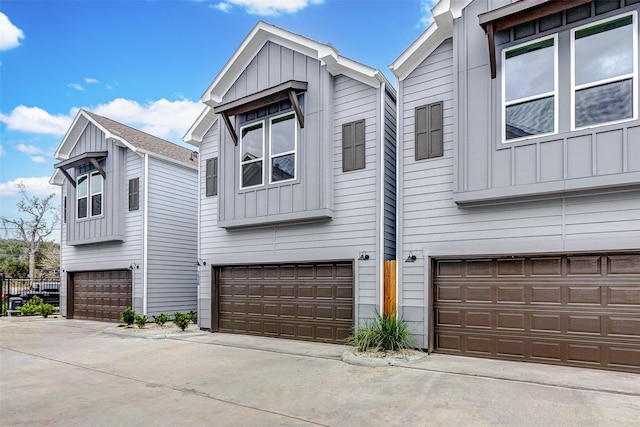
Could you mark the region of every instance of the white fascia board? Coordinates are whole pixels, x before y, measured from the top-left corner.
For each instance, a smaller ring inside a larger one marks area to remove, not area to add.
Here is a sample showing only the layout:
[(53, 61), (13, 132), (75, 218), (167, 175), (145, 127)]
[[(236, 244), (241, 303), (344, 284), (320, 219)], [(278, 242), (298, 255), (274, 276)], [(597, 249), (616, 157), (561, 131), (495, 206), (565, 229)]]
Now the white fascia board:
[(219, 116), (214, 111), (212, 106), (205, 105), (205, 107), (196, 120), (191, 126), (182, 138), (183, 142), (199, 147), (202, 141), (204, 136), (215, 123)]
[(59, 169), (56, 169), (49, 181), (49, 184), (53, 185), (62, 186), (64, 181), (64, 177), (60, 171)]
[(399, 80), (404, 80), (445, 40), (453, 36), (453, 20), (461, 16), (462, 10), (473, 0), (440, 0), (432, 9), (432, 14), (435, 21), (388, 67)]
[(68, 160), (70, 153), (87, 125), (89, 120), (87, 115), (80, 110), (74, 119), (72, 123), (54, 154), (54, 158), (58, 160)]

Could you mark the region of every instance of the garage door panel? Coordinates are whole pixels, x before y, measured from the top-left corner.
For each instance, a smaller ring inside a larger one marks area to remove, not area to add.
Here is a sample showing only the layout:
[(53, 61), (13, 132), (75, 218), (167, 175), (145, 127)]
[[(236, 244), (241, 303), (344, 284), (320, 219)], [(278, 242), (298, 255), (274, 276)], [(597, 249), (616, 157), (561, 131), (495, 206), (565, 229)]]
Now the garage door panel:
[[(274, 336), (326, 342), (343, 342), (351, 332), (353, 324), (353, 270), (350, 262), (346, 263), (295, 264), (219, 267), (219, 331)], [(246, 294), (238, 293), (237, 289), (247, 286), (252, 290)], [(345, 277), (338, 277), (339, 273), (344, 275), (347, 265), (350, 273)]]
[(73, 287), (73, 317), (79, 319), (86, 319), (119, 322), (124, 309), (132, 306), (132, 280), (131, 272), (127, 270), (115, 270), (110, 271), (77, 272), (72, 275)]
[(640, 255), (635, 254), (598, 254), (519, 257), (514, 259), (434, 260), (434, 322), (436, 351), (455, 354), (466, 354), (513, 360), (528, 360), (577, 366), (596, 366), (600, 368), (640, 372)]

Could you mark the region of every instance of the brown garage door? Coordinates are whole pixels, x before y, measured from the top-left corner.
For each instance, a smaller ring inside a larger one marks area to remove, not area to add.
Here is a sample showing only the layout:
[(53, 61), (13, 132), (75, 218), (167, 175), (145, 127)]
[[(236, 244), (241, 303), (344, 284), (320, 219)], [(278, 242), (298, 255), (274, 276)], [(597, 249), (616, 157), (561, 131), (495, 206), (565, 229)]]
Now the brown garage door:
[(434, 280), (435, 348), (437, 352), (515, 360), (523, 360), (566, 365), (640, 372), (640, 254), (586, 254), (533, 257), (434, 260)]
[(353, 269), (351, 261), (343, 262), (275, 265), (254, 265), (219, 267), (215, 269), (218, 303), (214, 300), (214, 323), (219, 325), (218, 331), (225, 332), (268, 336), (335, 343), (343, 343), (350, 333), (353, 325)]
[(121, 318), (123, 310), (132, 306), (132, 276), (130, 270), (115, 270), (109, 271), (76, 272), (72, 274), (72, 287), (73, 311), (69, 317), (77, 319), (83, 319), (118, 322)]

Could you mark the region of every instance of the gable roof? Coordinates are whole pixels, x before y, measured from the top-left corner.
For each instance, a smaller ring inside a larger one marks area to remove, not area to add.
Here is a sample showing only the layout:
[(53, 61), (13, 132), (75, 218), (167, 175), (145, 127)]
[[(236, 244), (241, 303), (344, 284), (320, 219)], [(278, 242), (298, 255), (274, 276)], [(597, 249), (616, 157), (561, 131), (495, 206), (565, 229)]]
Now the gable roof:
[[(117, 145), (128, 148), (134, 152), (142, 154), (147, 154), (173, 162), (196, 168), (198, 164), (192, 158), (192, 150), (180, 146), (105, 117), (96, 114), (83, 109), (81, 109), (76, 116), (65, 136), (53, 156), (59, 160), (67, 160), (76, 144), (89, 123), (91, 123), (97, 127), (105, 134), (105, 138), (113, 140)], [(63, 180), (60, 173), (57, 169), (50, 180), (50, 184), (61, 184)]]
[(224, 96), (242, 73), (267, 42), (272, 42), (319, 60), (332, 75), (344, 75), (376, 88), (382, 83), (392, 86), (381, 71), (362, 64), (339, 55), (337, 49), (329, 43), (324, 44), (266, 23), (260, 20), (252, 30), (202, 95), (201, 100), (207, 106), (185, 135), (183, 141), (196, 145), (200, 143), (204, 135), (215, 122), (217, 116), (213, 111), (213, 107), (221, 103)]
[(430, 26), (403, 52), (400, 55), (389, 67), (400, 82), (407, 77), (445, 40), (453, 36), (453, 20), (461, 16), (462, 10), (473, 0), (441, 0), (431, 9), (434, 20)]

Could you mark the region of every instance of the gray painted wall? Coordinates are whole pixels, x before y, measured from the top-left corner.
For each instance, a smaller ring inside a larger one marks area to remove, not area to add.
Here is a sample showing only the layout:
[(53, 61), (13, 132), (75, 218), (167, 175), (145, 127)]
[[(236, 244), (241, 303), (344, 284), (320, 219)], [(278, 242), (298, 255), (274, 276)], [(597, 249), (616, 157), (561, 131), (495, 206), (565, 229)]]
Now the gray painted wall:
[[(304, 114), (304, 129), (300, 129), (298, 136), (298, 176), (296, 180), (283, 183), (268, 184), (268, 177), (264, 186), (240, 191), (239, 170), (240, 145), (234, 146), (227, 132), (223, 132), (223, 141), (220, 151), (220, 197), (219, 226), (229, 227), (299, 219), (328, 218), (332, 215), (330, 178), (331, 173), (324, 141), (331, 137), (331, 113), (333, 92), (330, 74), (322, 67), (319, 61), (269, 41), (256, 56), (225, 95), (223, 102), (228, 102), (293, 79), (308, 82), (308, 89), (304, 96), (302, 107)], [(237, 135), (240, 130), (239, 120), (234, 120)], [(269, 159), (266, 152), (264, 166)]]
[[(380, 88), (374, 88), (342, 75), (333, 77), (316, 61), (269, 43), (251, 64), (260, 64), (259, 70), (251, 65), (239, 80), (245, 81), (247, 73), (255, 77), (265, 75), (269, 76), (268, 83), (249, 86), (254, 91), (294, 78), (309, 81), (309, 91), (304, 95), (305, 127), (301, 131), (299, 159), (301, 166), (300, 193), (291, 192), (295, 208), (311, 210), (319, 206), (327, 206), (334, 212), (331, 220), (259, 225), (231, 229), (218, 226), (218, 218), (228, 218), (219, 211), (229, 199), (224, 192), (232, 192), (235, 199), (237, 185), (229, 185), (228, 168), (237, 165), (236, 157), (228, 155), (234, 147), (220, 118), (207, 132), (200, 147), (200, 223), (199, 256), (207, 262), (206, 266), (199, 267), (199, 321), (202, 328), (211, 328), (211, 282), (212, 266), (272, 262), (354, 260), (356, 315), (356, 322), (372, 316), (375, 308), (380, 306), (381, 260), (383, 253), (380, 231), (383, 215), (379, 201), (383, 198), (381, 181), (383, 170), (381, 140), (383, 108)], [(366, 147), (366, 169), (342, 173), (342, 125), (360, 119), (365, 119)], [(221, 159), (219, 163), (226, 182), (220, 185), (220, 196), (205, 197), (205, 160), (217, 156)], [(272, 70), (290, 56), (294, 62), (293, 75), (280, 70), (273, 78)], [(370, 258), (366, 261), (357, 261), (361, 251), (366, 251)], [(393, 126), (387, 121), (387, 133), (393, 134)], [(247, 91), (240, 93), (234, 92), (234, 98), (251, 92)], [(308, 75), (296, 75), (302, 67)], [(265, 57), (265, 48), (271, 53)], [(233, 87), (246, 87), (238, 83)]]
[[(478, 14), (488, 11), (486, 0), (477, 0), (465, 7), (461, 18), (456, 20), (454, 27), (455, 53), (454, 58), (458, 79), (456, 128), (459, 148), (456, 163), (459, 172), (454, 188), (456, 201), (464, 203), (533, 195), (560, 193), (591, 188), (632, 185), (640, 182), (640, 125), (639, 120), (571, 131), (570, 124), (570, 29), (595, 21), (640, 8), (638, 4), (579, 21), (569, 25), (516, 40), (506, 32), (497, 37), (496, 55), (498, 72), (496, 79), (490, 79), (487, 38), (478, 22)], [(502, 119), (501, 114), (495, 114), (501, 109), (502, 49), (558, 32), (558, 134), (507, 143), (501, 143)]]
[(176, 311), (186, 312), (197, 309), (197, 215), (198, 203), (197, 170), (151, 157), (149, 157), (148, 174), (148, 189), (147, 280), (147, 315), (151, 317), (162, 312), (172, 314)]
[[(598, 149), (599, 128), (588, 139), (597, 145), (589, 145), (592, 156), (576, 156), (575, 162), (562, 162), (564, 167), (588, 160), (594, 187), (612, 185), (607, 188), (559, 192), (531, 198), (533, 184), (520, 181), (521, 177), (539, 175), (536, 171), (545, 170), (546, 142), (537, 142), (506, 149), (497, 146), (487, 126), (494, 121), (486, 115), (493, 110), (490, 79), (487, 60), (486, 37), (478, 25), (477, 16), (486, 6), (486, 1), (478, 0), (466, 8), (462, 18), (454, 21), (454, 38), (445, 41), (399, 85), (399, 127), (398, 196), (398, 304), (401, 315), (409, 322), (417, 342), (424, 347), (428, 341), (428, 307), (430, 303), (430, 257), (526, 254), (592, 251), (622, 251), (640, 248), (640, 179), (631, 185), (619, 186), (619, 180), (598, 175), (597, 163), (608, 162), (612, 154)], [(414, 156), (414, 107), (438, 101), (444, 102), (444, 157), (417, 161)], [(627, 125), (624, 154), (628, 172), (612, 171), (613, 176), (629, 175), (631, 164), (635, 164), (636, 123)], [(473, 204), (455, 203), (462, 188), (488, 191)], [(498, 170), (503, 161), (512, 180), (500, 181), (492, 178), (489, 172)], [(567, 134), (558, 142), (548, 142), (562, 145), (563, 159), (573, 154), (568, 148), (575, 135)], [(533, 172), (529, 161), (521, 162), (519, 149), (535, 160)], [(403, 262), (410, 250), (418, 257), (415, 263)], [(620, 154), (620, 143), (611, 139), (613, 152)], [(509, 187), (509, 192), (500, 194), (498, 184)], [(559, 175), (558, 180), (569, 188), (568, 180)], [(511, 198), (520, 194), (529, 195), (525, 199)], [(469, 40), (461, 38), (469, 34)]]
[[(84, 244), (102, 241), (115, 241), (123, 239), (123, 228), (122, 217), (120, 213), (122, 200), (119, 196), (118, 190), (123, 184), (122, 178), (124, 167), (125, 149), (112, 143), (107, 143), (104, 133), (93, 124), (89, 123), (70, 154), (70, 158), (88, 152), (108, 151), (108, 156), (101, 164), (106, 174), (103, 189), (103, 214), (100, 216), (77, 220), (76, 195), (74, 187), (67, 187), (72, 191), (66, 191), (68, 219), (66, 224), (67, 244)], [(84, 172), (80, 173), (79, 168), (68, 171), (72, 177), (76, 178)]]
[[(122, 159), (116, 186), (109, 180), (110, 198), (105, 199), (105, 210), (109, 215), (118, 216), (123, 229), (120, 241), (97, 241), (89, 234), (85, 234), (85, 240), (92, 243), (68, 245), (68, 230), (73, 229), (75, 220), (75, 204), (70, 204), (67, 220), (62, 226), (61, 243), (61, 314), (67, 316), (67, 273), (89, 271), (127, 269), (133, 262), (141, 267), (133, 271), (133, 296), (132, 307), (138, 313), (144, 313), (144, 282), (146, 273), (147, 287), (147, 313), (148, 317), (161, 312), (188, 311), (197, 309), (196, 291), (197, 287), (196, 265), (197, 250), (197, 170), (175, 164), (149, 156), (148, 175), (150, 186), (145, 181), (144, 157), (110, 142), (92, 139), (93, 145), (81, 145), (89, 151), (108, 150), (112, 160), (111, 152), (116, 152)], [(128, 211), (128, 180), (139, 177), (139, 210)], [(75, 189), (65, 180), (61, 197), (75, 198)], [(144, 217), (147, 213), (147, 258), (145, 263)], [(107, 167), (107, 177), (115, 175), (114, 168)], [(71, 155), (82, 154), (77, 144)], [(148, 190), (148, 206), (144, 202)], [(98, 129), (90, 124), (88, 128)]]
[[(145, 208), (142, 202), (146, 188), (143, 171), (143, 158), (129, 150), (125, 150), (123, 155), (126, 166), (123, 171), (120, 187), (116, 191), (118, 204), (124, 225), (124, 242), (102, 242), (84, 245), (73, 246), (67, 244), (67, 225), (76, 218), (71, 210), (67, 219), (67, 224), (63, 224), (61, 239), (61, 301), (61, 314), (65, 317), (67, 313), (66, 300), (67, 292), (66, 283), (67, 273), (71, 272), (125, 269), (133, 262), (139, 265), (143, 265), (143, 213)], [(133, 309), (140, 314), (143, 310), (143, 269), (133, 270)], [(136, 211), (129, 211), (125, 208), (128, 204), (128, 179), (140, 178), (140, 209)], [(62, 193), (63, 197), (74, 188), (65, 180)]]

